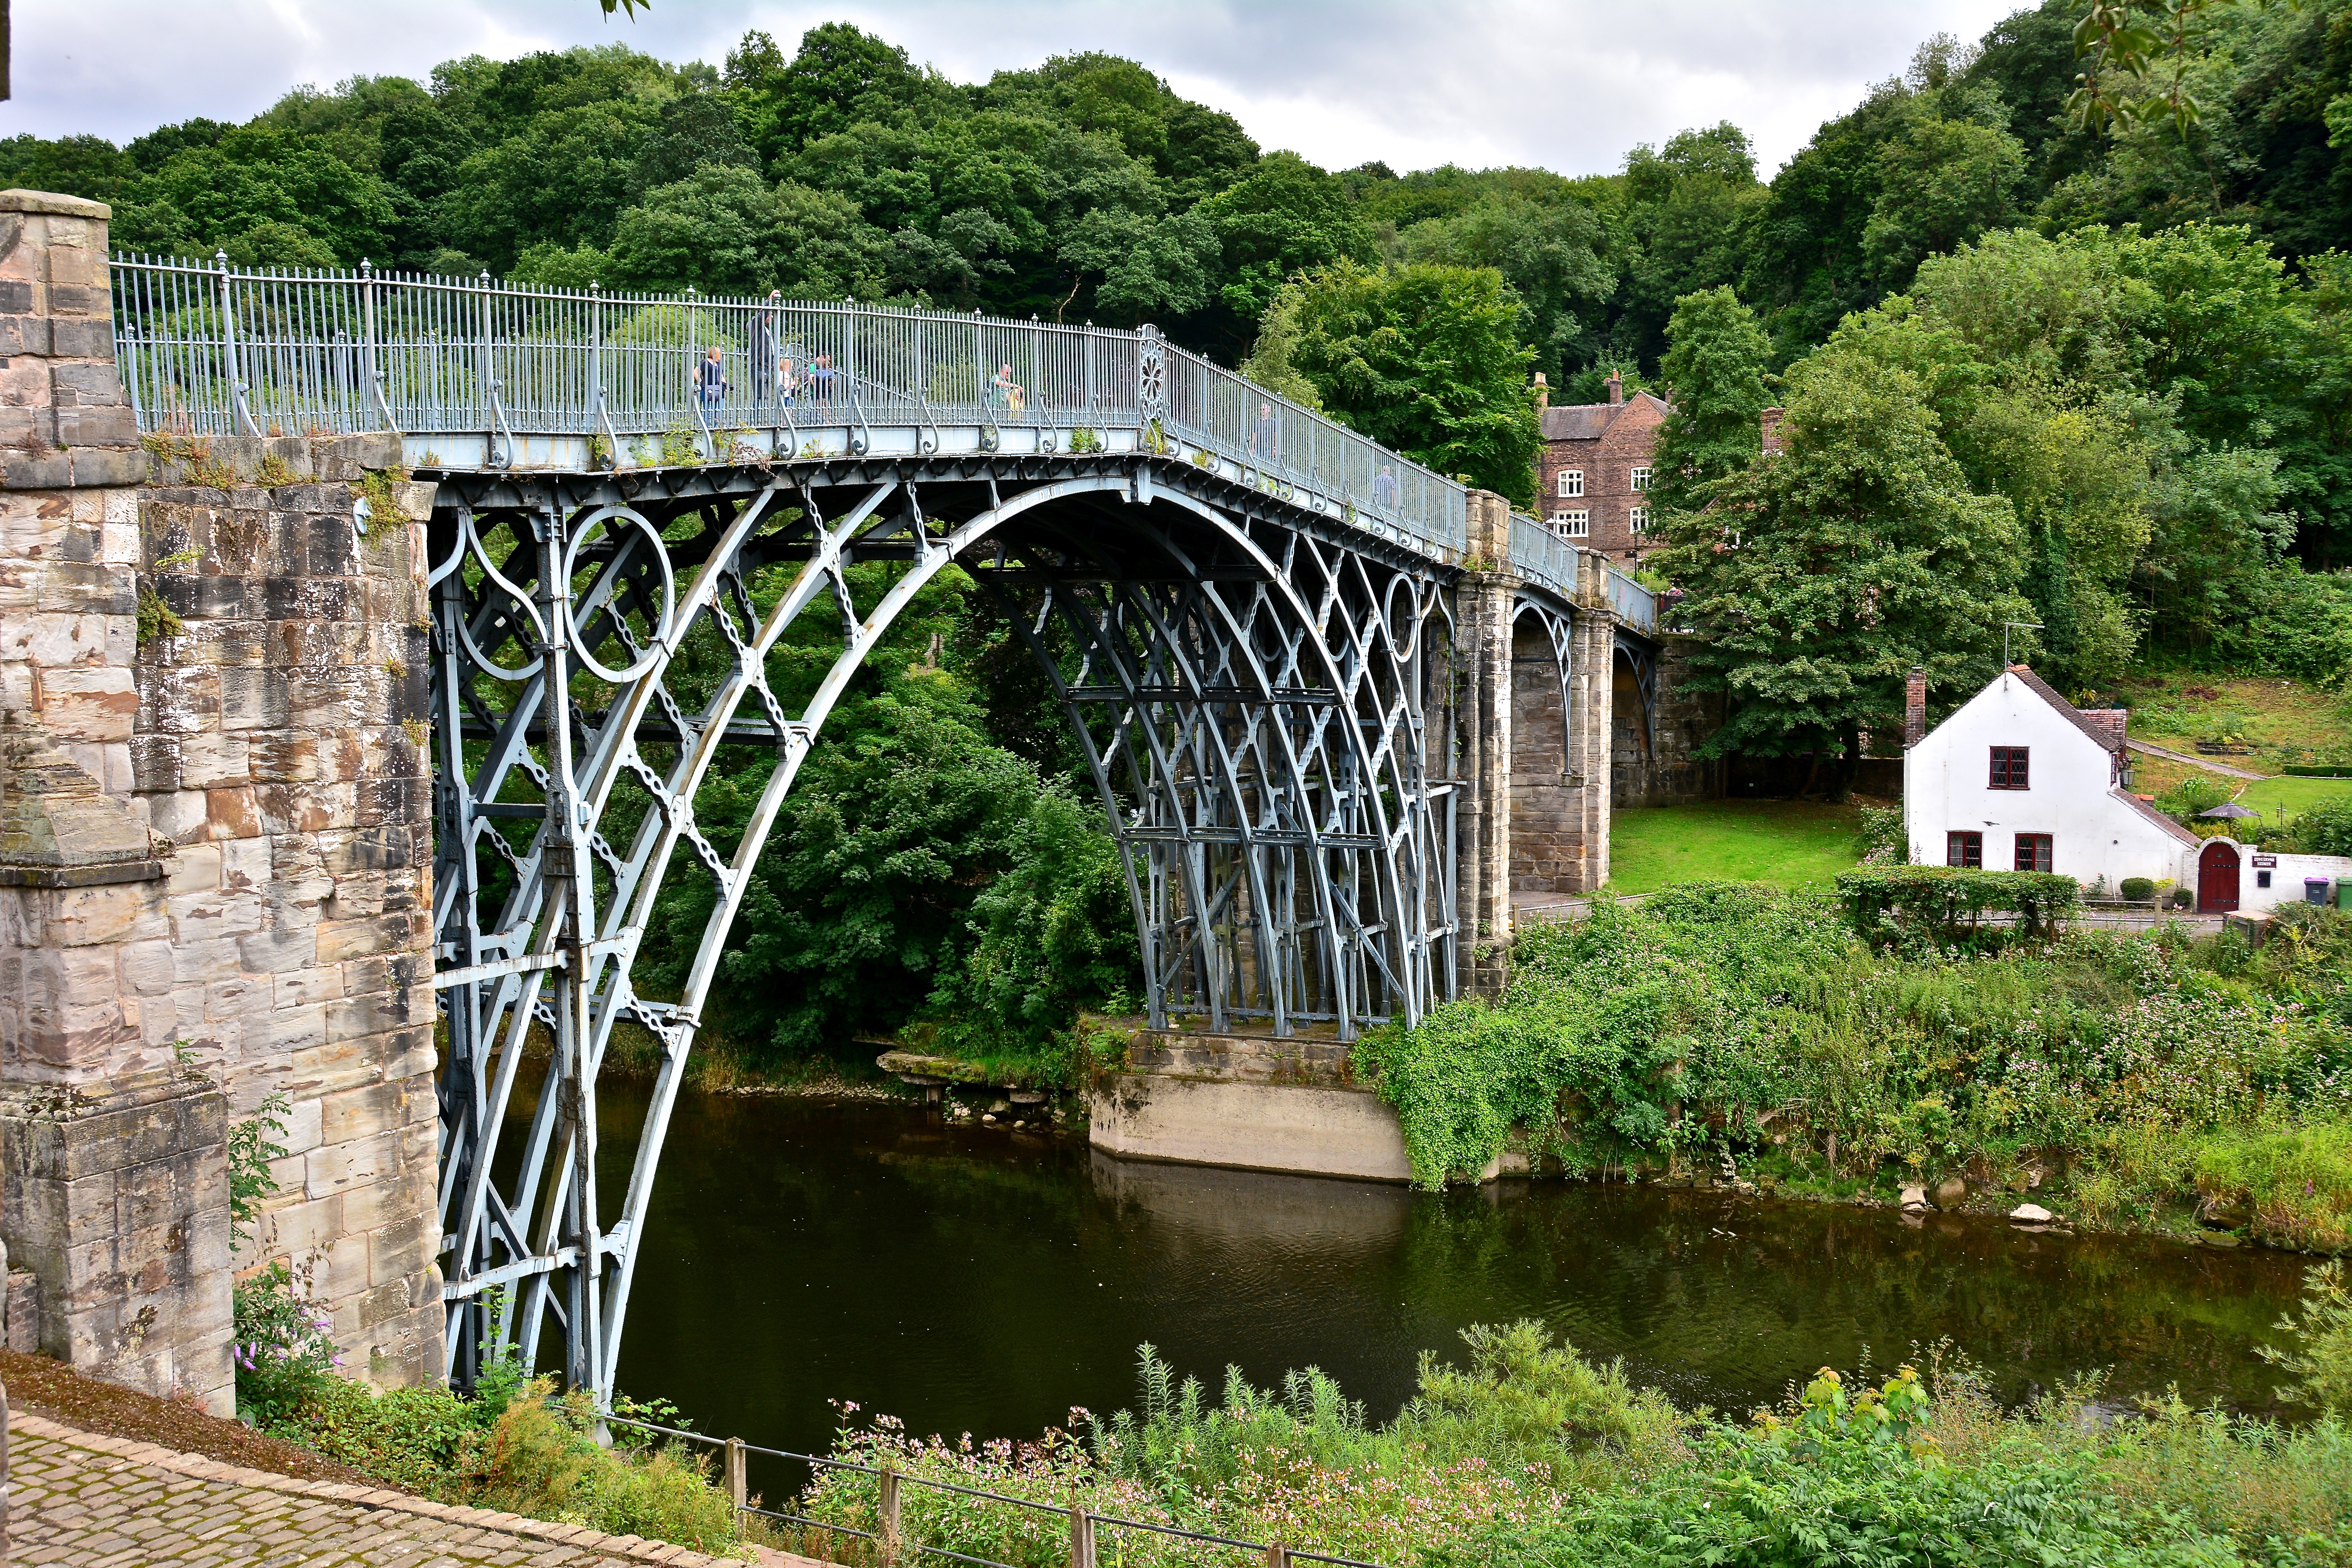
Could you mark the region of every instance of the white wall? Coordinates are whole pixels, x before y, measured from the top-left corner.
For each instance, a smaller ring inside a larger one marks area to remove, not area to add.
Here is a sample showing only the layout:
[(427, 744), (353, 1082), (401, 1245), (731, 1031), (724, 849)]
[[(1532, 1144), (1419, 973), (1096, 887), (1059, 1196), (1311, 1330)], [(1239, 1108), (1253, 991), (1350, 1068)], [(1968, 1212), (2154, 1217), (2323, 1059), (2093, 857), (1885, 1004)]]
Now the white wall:
[[(2005, 673), (1906, 752), (1905, 763), (1905, 820), (1914, 864), (1945, 864), (1948, 831), (1982, 833), (1985, 868), (2012, 869), (2015, 835), (2021, 832), (2053, 835), (2053, 869), (2087, 884), (2104, 875), (2111, 890), (2126, 877), (2178, 878), (2184, 846), (2112, 792), (2114, 766), (2111, 753), (2017, 678)], [(2029, 789), (2022, 791), (1989, 789), (1990, 749), (1995, 744), (2030, 747)]]
[[(2333, 883), (2339, 879), (2352, 878), (2352, 858), (2278, 853), (2272, 873), (2272, 887), (2260, 888), (2253, 858), (2262, 850), (2230, 840), (2213, 840), (2233, 844), (2240, 855), (2240, 900), (2238, 912), (2254, 912), (2304, 900), (2304, 879), (2307, 877), (2326, 877), (2330, 882), (2330, 900), (2334, 899)], [(2176, 875), (2193, 893), (2197, 889), (2198, 860), (2205, 845), (2183, 850)]]

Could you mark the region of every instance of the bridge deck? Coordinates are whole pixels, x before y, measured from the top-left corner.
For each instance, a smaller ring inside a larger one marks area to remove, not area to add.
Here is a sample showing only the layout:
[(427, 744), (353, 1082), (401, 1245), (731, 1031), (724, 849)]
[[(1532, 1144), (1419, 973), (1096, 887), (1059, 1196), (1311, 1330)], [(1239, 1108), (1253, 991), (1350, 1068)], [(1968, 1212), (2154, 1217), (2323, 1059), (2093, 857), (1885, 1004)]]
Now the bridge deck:
[[(1215, 470), (1453, 567), (1466, 562), (1465, 487), (1171, 343), (1150, 327), (1131, 331), (832, 303), (560, 290), (496, 280), (320, 270), (237, 269), (226, 262), (117, 255), (112, 271), (118, 366), (143, 430), (199, 435), (289, 436), (397, 429), (413, 468), (581, 473), (614, 468), (840, 456), (1021, 455), (1150, 451)], [(1514, 517), (1509, 568), (1564, 599), (1577, 595), (1579, 551), (1536, 519)], [(1612, 566), (1604, 591), (1620, 622), (1646, 633), (1656, 628), (1654, 596)]]

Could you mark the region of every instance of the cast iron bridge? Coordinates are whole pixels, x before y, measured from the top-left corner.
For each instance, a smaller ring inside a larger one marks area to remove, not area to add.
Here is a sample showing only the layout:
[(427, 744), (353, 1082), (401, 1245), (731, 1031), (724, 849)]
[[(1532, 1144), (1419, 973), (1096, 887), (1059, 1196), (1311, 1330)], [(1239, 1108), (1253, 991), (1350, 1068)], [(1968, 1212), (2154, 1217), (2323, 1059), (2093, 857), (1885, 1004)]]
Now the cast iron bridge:
[[(1160, 334), (862, 306), (542, 289), (489, 279), (269, 270), (128, 256), (113, 262), (119, 369), (145, 430), (201, 436), (283, 437), (396, 429), (418, 478), (438, 482), (428, 538), (436, 985), (446, 1031), (440, 1089), (442, 1255), (453, 1377), (471, 1378), (495, 1291), (512, 1293), (497, 1328), (533, 1358), (551, 1321), (572, 1384), (608, 1398), (650, 1187), (683, 1068), (758, 856), (827, 716), (903, 613), (950, 566), (966, 574), (1029, 651), (1066, 711), (1120, 847), (1141, 945), (1150, 1019), (1355, 1032), (1376, 1019), (1415, 1020), (1462, 985), (1470, 949), (1456, 896), (1463, 684), (1454, 599), (1466, 579), (1507, 585), (1512, 620), (1546, 633), (1565, 688), (1578, 618), (1606, 617), (1647, 679), (1650, 594), (1527, 517), (1473, 536), (1486, 499), (1165, 342)], [(619, 1026), (657, 1041), (660, 1068), (625, 1188), (598, 1170), (597, 1069)], [(632, 970), (652, 931), (670, 963), (661, 986), (640, 990)]]

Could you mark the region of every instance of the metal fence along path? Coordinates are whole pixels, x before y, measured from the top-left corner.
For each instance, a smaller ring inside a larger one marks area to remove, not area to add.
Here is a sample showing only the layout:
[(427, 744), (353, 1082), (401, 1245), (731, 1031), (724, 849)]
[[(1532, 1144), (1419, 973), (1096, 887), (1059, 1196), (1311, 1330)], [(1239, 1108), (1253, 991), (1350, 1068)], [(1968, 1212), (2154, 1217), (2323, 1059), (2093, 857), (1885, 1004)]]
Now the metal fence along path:
[[(571, 471), (702, 462), (953, 453), (1149, 452), (1232, 473), (1282, 498), (1453, 566), (1465, 563), (1466, 488), (1142, 329), (1131, 331), (843, 303), (562, 289), (494, 279), (353, 271), (234, 268), (227, 262), (117, 254), (111, 268), (119, 371), (142, 429), (200, 436), (279, 436), (398, 430), (412, 465), (431, 469)], [(1576, 549), (1542, 523), (1522, 516), (1513, 530), (1510, 568), (1567, 597), (1576, 590)], [(1610, 567), (1606, 592), (1626, 625), (1654, 630), (1655, 603), (1648, 589)]]

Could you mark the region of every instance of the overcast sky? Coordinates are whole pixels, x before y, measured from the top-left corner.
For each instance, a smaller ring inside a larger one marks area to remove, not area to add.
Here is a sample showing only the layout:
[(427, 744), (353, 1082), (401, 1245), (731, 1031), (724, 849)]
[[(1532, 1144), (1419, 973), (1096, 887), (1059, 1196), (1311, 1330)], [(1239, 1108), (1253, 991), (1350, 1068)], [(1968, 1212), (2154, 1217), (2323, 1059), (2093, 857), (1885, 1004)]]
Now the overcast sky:
[(497, 57), (617, 40), (672, 61), (698, 58), (717, 63), (748, 27), (767, 29), (788, 52), (808, 25), (851, 19), (963, 82), (1071, 51), (1104, 50), (1140, 60), (1185, 95), (1232, 112), (1265, 149), (1287, 147), (1335, 170), (1378, 157), (1402, 171), (1442, 164), (1536, 164), (1572, 174), (1615, 171), (1630, 145), (1727, 118), (1749, 131), (1767, 174), (1874, 82), (1901, 70), (1922, 38), (1940, 29), (1974, 40), (2019, 0), (1483, 0), (1464, 4), (1318, 0), (994, 0), (988, 4), (939, 0), (656, 0), (650, 13), (607, 21), (591, 0), (14, 0), (13, 100), (0, 105), (0, 134), (97, 132), (118, 142), (192, 115), (241, 121), (300, 83), (331, 84), (355, 73), (425, 77), (436, 61), (477, 52)]

